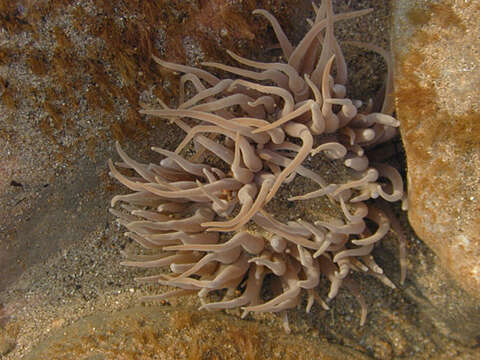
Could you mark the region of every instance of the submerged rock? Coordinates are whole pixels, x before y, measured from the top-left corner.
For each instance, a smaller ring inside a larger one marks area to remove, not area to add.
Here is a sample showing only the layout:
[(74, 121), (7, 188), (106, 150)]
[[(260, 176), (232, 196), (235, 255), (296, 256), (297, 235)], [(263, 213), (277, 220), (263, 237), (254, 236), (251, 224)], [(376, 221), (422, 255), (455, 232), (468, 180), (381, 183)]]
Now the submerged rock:
[(104, 313), (97, 313), (59, 330), (33, 350), (25, 359), (62, 359), (66, 358), (123, 359), (256, 359), (306, 359), (331, 360), (348, 358), (353, 359), (367, 359), (366, 355), (344, 346), (331, 344), (326, 341), (321, 341), (306, 334), (288, 335), (258, 322), (247, 322), (219, 313), (200, 313), (195, 309), (160, 307), (137, 307), (112, 314)]
[(479, 5), (474, 2), (460, 2), (445, 0), (440, 2), (426, 1), (408, 1), (396, 2), (394, 11), (393, 52), (395, 56), (397, 115), (401, 123), (401, 131), (406, 153), (408, 169), (409, 221), (416, 233), (434, 252), (436, 256), (425, 250), (415, 252), (419, 245), (411, 245), (409, 252), (415, 251), (414, 270), (410, 272), (406, 292), (441, 332), (460, 341), (471, 345), (477, 343), (480, 330), (480, 309), (477, 302), (480, 297), (480, 146), (480, 64), (478, 53), (480, 47), (479, 34), (480, 24), (478, 16)]
[(438, 256), (442, 264), (463, 288), (475, 297), (480, 298), (480, 180), (480, 62), (478, 56), (480, 45), (480, 21), (478, 17), (479, 5), (474, 2), (460, 2), (445, 0), (440, 2), (424, 1), (404, 1), (396, 3), (394, 28), (397, 111), (408, 161), (409, 220), (417, 234)]

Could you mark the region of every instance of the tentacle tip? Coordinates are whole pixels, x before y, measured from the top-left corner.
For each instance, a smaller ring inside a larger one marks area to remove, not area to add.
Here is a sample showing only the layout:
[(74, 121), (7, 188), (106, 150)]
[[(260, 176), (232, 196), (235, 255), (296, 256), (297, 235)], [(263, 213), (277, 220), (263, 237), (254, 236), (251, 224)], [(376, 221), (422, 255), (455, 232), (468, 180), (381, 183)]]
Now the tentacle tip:
[(241, 316), (241, 319), (245, 319), (249, 313), (250, 312), (244, 309), (242, 310), (244, 310)]

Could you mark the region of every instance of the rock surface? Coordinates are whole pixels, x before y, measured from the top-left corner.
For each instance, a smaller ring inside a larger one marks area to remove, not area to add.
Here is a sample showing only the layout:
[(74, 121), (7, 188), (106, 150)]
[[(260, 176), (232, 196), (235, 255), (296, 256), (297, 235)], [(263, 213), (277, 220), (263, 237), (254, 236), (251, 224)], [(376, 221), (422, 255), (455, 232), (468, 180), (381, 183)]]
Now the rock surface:
[(319, 341), (310, 334), (302, 334), (288, 335), (280, 330), (273, 330), (267, 325), (256, 322), (232, 322), (231, 317), (220, 313), (200, 313), (194, 309), (163, 307), (136, 307), (113, 314), (100, 313), (94, 314), (72, 325), (53, 332), (49, 339), (39, 344), (24, 360), (77, 358), (112, 359), (226, 359), (233, 360), (238, 359), (259, 360), (266, 359), (305, 360), (311, 359), (324, 360), (332, 360), (349, 358), (367, 360), (367, 356), (345, 346), (330, 344), (326, 341)]
[(467, 2), (448, 0), (436, 1), (403, 1), (395, 3), (394, 30), (397, 110), (408, 163), (409, 220), (419, 237), (426, 242), (438, 256), (441, 262), (461, 286), (476, 298), (480, 299), (480, 72), (480, 5), (474, 1)]

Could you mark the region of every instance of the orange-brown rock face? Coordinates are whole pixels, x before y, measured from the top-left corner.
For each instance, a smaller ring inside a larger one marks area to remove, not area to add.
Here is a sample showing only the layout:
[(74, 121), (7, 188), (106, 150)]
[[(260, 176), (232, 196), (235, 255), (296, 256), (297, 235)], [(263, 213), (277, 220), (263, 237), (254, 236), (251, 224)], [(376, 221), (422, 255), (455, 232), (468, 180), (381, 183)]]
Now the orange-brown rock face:
[(460, 285), (476, 297), (480, 297), (480, 71), (480, 21), (478, 17), (480, 6), (475, 2), (462, 2), (450, 0), (444, 0), (439, 2), (427, 1), (397, 2), (394, 34), (395, 40), (395, 58), (397, 111), (407, 155), (408, 169), (409, 219), (418, 236), (430, 246)]

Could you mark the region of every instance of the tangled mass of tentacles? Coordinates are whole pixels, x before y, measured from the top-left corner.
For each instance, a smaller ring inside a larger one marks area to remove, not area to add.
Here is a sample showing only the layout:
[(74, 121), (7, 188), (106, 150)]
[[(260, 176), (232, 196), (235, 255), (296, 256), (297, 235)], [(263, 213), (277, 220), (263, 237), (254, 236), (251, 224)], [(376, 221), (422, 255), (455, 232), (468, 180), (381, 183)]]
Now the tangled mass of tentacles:
[[(111, 211), (128, 230), (126, 235), (151, 252), (143, 255), (126, 254), (124, 265), (147, 268), (169, 267), (170, 271), (139, 279), (177, 288), (172, 291), (151, 297), (159, 299), (197, 292), (204, 310), (243, 307), (243, 317), (250, 312), (279, 312), (296, 306), (306, 293), (308, 312), (316, 300), (326, 310), (342, 284), (356, 296), (362, 307), (361, 324), (366, 320), (366, 305), (354, 282), (346, 276), (352, 271), (373, 275), (389, 286), (394, 286), (371, 256), (372, 249), (392, 228), (391, 212), (385, 211), (385, 202), (405, 201), (402, 177), (394, 167), (384, 163), (375, 163), (367, 156), (372, 148), (393, 138), (397, 133), (398, 121), (392, 117), (393, 107), (388, 95), (381, 104), (348, 99), (346, 62), (333, 31), (335, 22), (367, 14), (370, 9), (334, 15), (331, 1), (323, 1), (320, 7), (313, 6), (317, 17), (310, 22), (311, 28), (296, 47), (292, 46), (275, 18), (265, 10), (255, 10), (271, 23), (286, 62), (266, 63), (246, 59), (229, 52), (232, 58), (245, 67), (232, 67), (217, 63), (206, 63), (202, 65), (232, 74), (232, 79), (222, 79), (202, 69), (170, 63), (154, 58), (159, 65), (182, 74), (180, 106), (172, 110), (162, 103), (162, 109), (143, 109), (140, 113), (168, 120), (179, 126), (187, 135), (174, 151), (151, 148), (165, 157), (159, 164), (142, 164), (132, 159), (116, 144), (122, 162), (109, 164), (111, 175), (134, 193), (113, 197)], [(301, 188), (291, 187), (295, 195), (284, 202), (323, 198), (341, 209), (342, 217), (328, 221), (298, 219), (292, 213), (290, 221), (281, 222), (267, 209), (281, 187), (294, 183), (298, 177), (314, 182), (317, 190), (299, 195)], [(346, 166), (346, 180), (340, 183), (328, 182), (305, 162), (315, 156)], [(323, 299), (318, 288), (322, 276), (330, 281), (327, 298)], [(405, 279), (405, 242), (400, 239), (401, 279)], [(358, 46), (379, 52), (391, 67), (387, 53), (373, 45), (353, 43)], [(385, 94), (391, 93), (391, 79), (389, 74), (385, 87)], [(120, 201), (122, 210), (112, 209)], [(265, 283), (271, 290), (265, 291)]]

